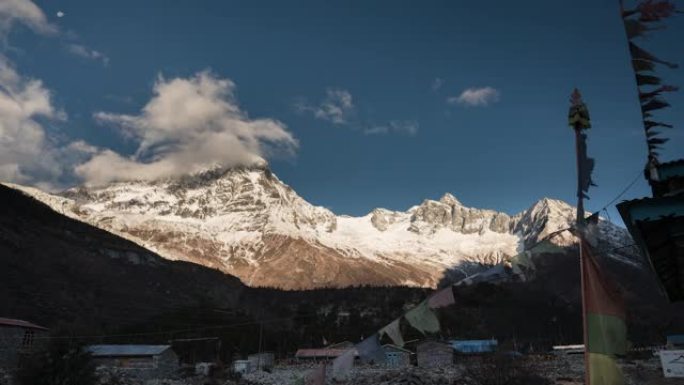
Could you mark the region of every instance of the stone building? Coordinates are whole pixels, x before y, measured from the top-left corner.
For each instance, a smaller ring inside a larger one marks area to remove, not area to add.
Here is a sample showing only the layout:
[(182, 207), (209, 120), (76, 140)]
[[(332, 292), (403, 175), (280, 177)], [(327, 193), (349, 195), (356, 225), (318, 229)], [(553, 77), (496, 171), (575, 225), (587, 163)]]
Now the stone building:
[(86, 348), (91, 354), (97, 366), (112, 368), (125, 371), (130, 375), (142, 379), (160, 379), (173, 377), (179, 369), (179, 358), (172, 349), (170, 345), (91, 345)]
[(426, 340), (417, 345), (416, 349), (417, 361), (417, 366), (424, 368), (429, 368), (449, 366), (453, 364), (454, 356), (454, 351), (451, 345), (444, 342), (431, 340)]
[(0, 318), (0, 368), (15, 368), (21, 356), (35, 351), (43, 340), (40, 338), (46, 334), (47, 329), (27, 321), (5, 318)]

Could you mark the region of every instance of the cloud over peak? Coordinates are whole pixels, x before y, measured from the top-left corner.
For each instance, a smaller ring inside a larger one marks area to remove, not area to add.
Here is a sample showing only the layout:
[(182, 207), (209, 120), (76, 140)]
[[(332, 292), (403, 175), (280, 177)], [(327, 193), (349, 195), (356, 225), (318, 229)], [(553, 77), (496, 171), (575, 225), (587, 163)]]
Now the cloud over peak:
[(466, 89), (458, 96), (448, 98), (447, 101), (450, 104), (457, 104), (467, 106), (472, 106), (476, 107), (487, 106), (500, 100), (500, 92), (495, 88), (487, 86), (488, 87), (474, 88), (470, 88)]
[(231, 80), (219, 78), (206, 70), (188, 78), (166, 79), (160, 76), (155, 83), (152, 97), (137, 115), (130, 115), (101, 112), (95, 113), (94, 117), (98, 122), (112, 125), (121, 129), (124, 135), (137, 142), (137, 151), (132, 156), (125, 156), (110, 150), (101, 150), (87, 162), (78, 166), (75, 172), (89, 184), (100, 184), (118, 180), (137, 179), (156, 179), (191, 173), (217, 164), (226, 167), (263, 163), (263, 158), (278, 155), (293, 155), (298, 147), (298, 142), (283, 123), (270, 119), (251, 119), (239, 108), (234, 94), (235, 85)]

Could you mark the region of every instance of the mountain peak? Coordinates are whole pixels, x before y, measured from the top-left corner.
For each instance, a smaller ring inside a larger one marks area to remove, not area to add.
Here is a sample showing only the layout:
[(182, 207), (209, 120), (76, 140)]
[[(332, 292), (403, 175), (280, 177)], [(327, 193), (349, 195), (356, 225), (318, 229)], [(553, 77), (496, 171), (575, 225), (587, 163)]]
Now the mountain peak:
[(450, 193), (445, 193), (440, 199), (439, 201), (448, 205), (453, 206), (462, 206), (462, 204), (455, 196)]
[(532, 205), (532, 206), (527, 210), (534, 213), (545, 212), (543, 213), (558, 212), (565, 212), (574, 210), (574, 207), (567, 203), (563, 201), (546, 197), (544, 197)]

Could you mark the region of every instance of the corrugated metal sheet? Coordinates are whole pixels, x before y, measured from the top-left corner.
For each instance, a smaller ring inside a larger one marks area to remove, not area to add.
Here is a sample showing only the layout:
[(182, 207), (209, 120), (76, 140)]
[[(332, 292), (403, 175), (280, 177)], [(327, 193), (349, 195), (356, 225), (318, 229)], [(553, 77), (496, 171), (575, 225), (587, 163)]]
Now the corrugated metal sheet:
[(4, 318), (0, 318), (0, 326), (7, 326), (27, 328), (45, 330), (47, 330), (47, 328), (31, 323), (31, 322), (15, 319)]
[(498, 344), (497, 340), (454, 340), (450, 342), (451, 346), (457, 351), (461, 353), (481, 353), (492, 352), (496, 350)]
[(172, 347), (169, 345), (92, 345), (87, 347), (87, 349), (94, 357), (105, 356), (109, 357), (114, 356), (151, 356), (160, 354)]
[[(300, 358), (335, 358), (340, 356), (350, 349), (324, 349), (300, 349), (296, 351), (295, 357)], [(354, 354), (358, 357), (358, 351)]]

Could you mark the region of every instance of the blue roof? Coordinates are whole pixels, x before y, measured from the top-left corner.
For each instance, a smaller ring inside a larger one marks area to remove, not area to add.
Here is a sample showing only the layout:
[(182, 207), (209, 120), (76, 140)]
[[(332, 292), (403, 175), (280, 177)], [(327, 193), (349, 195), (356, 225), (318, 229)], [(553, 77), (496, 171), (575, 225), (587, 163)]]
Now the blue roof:
[(498, 344), (498, 340), (455, 340), (449, 341), (454, 350), (463, 353), (478, 353), (491, 352), (495, 350)]
[(679, 334), (681, 335), (671, 335), (667, 336), (667, 339), (668, 343), (675, 344), (684, 344), (684, 334)]
[(147, 356), (160, 354), (170, 348), (170, 345), (91, 345), (86, 348), (93, 356)]

